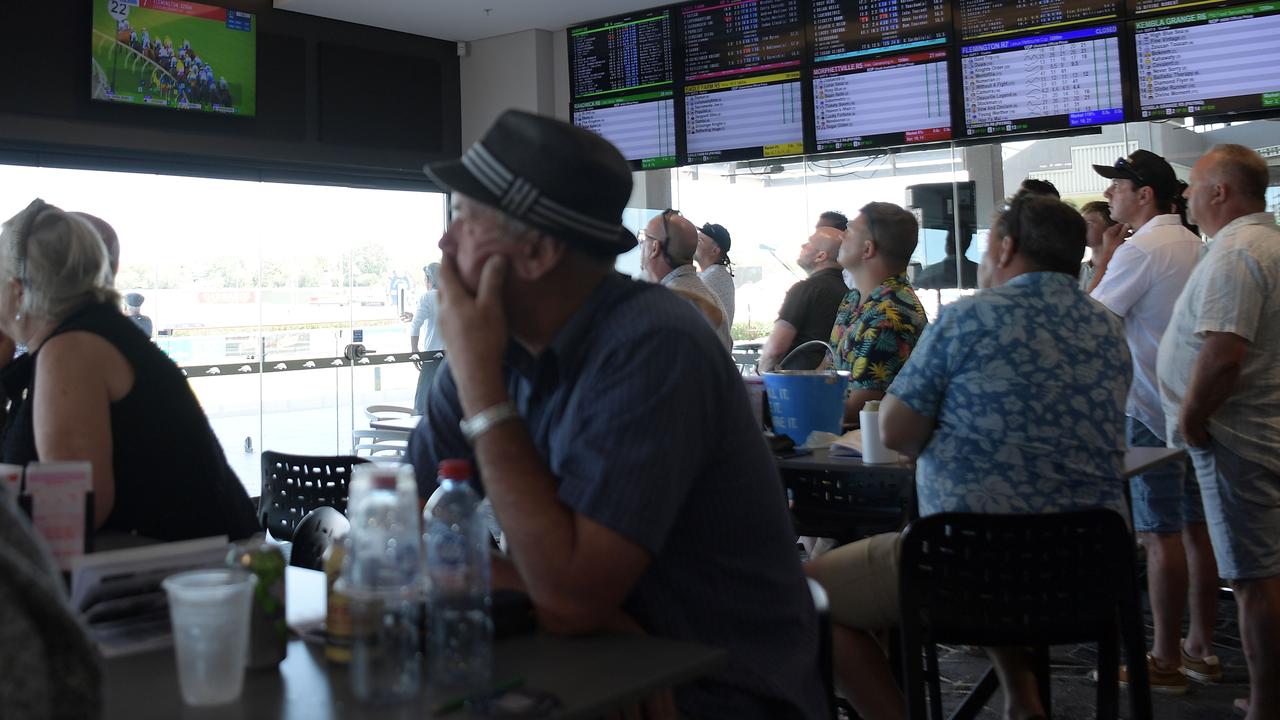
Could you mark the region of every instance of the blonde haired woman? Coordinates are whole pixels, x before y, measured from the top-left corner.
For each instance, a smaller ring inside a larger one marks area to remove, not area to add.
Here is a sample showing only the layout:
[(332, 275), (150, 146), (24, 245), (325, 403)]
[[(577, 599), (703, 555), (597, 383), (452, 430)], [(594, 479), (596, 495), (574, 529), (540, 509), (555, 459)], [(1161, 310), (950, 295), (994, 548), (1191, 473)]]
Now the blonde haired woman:
[(88, 221), (38, 200), (4, 224), (0, 237), (0, 331), (4, 334), (0, 365), (13, 355), (13, 341), (25, 344), (30, 352), (9, 362), (0, 375), (9, 408), (0, 445), (0, 460), (21, 465), (33, 461), (89, 461), (93, 471), (95, 527), (169, 541), (224, 533), (236, 539), (257, 531), (255, 512), (218, 443), (183, 374), (119, 309), (105, 245)]

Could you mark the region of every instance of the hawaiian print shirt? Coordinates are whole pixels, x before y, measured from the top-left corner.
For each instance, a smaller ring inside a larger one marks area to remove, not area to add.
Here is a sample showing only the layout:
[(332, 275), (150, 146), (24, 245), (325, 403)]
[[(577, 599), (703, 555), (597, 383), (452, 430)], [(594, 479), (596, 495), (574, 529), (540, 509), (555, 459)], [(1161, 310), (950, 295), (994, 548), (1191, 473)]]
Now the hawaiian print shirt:
[(846, 395), (857, 389), (886, 390), (910, 355), (927, 322), (925, 311), (905, 275), (901, 274), (886, 280), (872, 291), (864, 303), (856, 287), (848, 292), (838, 309), (830, 340), (835, 359), (835, 369), (850, 372), (850, 380), (846, 388)]
[(1101, 506), (1124, 512), (1122, 473), (1126, 446), (1125, 407), (1133, 370), (1121, 320), (1078, 288), (1077, 278), (1063, 273), (1037, 272), (1021, 274), (1003, 285), (944, 306), (887, 392), (919, 414), (937, 420), (934, 431), (917, 462), (916, 484), (920, 516), (946, 511), (994, 513), (1042, 513)]

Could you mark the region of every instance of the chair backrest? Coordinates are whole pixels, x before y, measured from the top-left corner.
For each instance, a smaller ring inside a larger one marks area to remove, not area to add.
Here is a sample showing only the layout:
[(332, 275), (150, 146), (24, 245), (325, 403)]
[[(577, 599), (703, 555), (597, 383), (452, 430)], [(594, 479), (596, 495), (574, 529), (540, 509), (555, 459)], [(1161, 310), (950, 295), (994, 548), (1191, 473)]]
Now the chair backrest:
[(362, 457), (362, 452), (367, 452), (367, 456), (388, 458), (403, 457), (407, 450), (407, 446), (410, 432), (404, 431), (370, 429), (352, 431), (352, 452), (355, 456)]
[(387, 419), (399, 416), (409, 417), (414, 414), (413, 408), (404, 406), (388, 404), (376, 404), (365, 407), (365, 414), (368, 421), (373, 421)]
[(347, 507), (348, 488), (353, 467), (370, 460), (351, 456), (315, 456), (295, 455), (271, 451), (262, 451), (262, 486), (258, 512), (260, 524), (278, 540), (292, 540), (295, 529), (305, 515), (318, 507), (329, 506), (345, 514)]
[(838, 714), (836, 709), (837, 699), (835, 694), (834, 673), (832, 650), (832, 636), (829, 599), (825, 589), (814, 578), (806, 578), (818, 618), (819, 632), (819, 668), (830, 712), (829, 719), (836, 720)]
[(321, 506), (306, 514), (295, 528), (290, 555), (290, 565), (313, 570), (322, 570), (325, 553), (331, 545), (342, 540), (350, 531), (350, 522), (340, 511), (328, 506)]
[(927, 641), (982, 645), (1061, 644), (1097, 639), (1101, 633), (1115, 633), (1123, 606), (1138, 601), (1133, 559), (1133, 542), (1122, 516), (1110, 510), (1098, 509), (1059, 513), (1009, 515), (942, 513), (919, 519), (910, 525), (902, 541), (899, 589), (905, 624), (917, 625)]

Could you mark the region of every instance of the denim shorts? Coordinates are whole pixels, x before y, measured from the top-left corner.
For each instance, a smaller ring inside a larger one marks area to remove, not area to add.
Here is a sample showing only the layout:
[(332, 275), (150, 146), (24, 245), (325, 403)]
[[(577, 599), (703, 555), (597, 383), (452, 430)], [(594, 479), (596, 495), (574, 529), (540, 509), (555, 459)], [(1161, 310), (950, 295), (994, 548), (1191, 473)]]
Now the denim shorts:
[(1280, 475), (1267, 468), (1240, 457), (1214, 439), (1207, 448), (1189, 448), (1201, 489), (1211, 542), (1221, 578), (1231, 580), (1264, 578), (1280, 575)]
[[(1135, 532), (1160, 533), (1179, 533), (1186, 523), (1205, 522), (1205, 514), (1196, 477), (1188, 471), (1184, 461), (1164, 463), (1141, 475), (1133, 477), (1129, 480), (1134, 528)], [(1130, 447), (1166, 447), (1165, 441), (1154, 433), (1142, 422), (1132, 417), (1127, 417), (1128, 442)]]

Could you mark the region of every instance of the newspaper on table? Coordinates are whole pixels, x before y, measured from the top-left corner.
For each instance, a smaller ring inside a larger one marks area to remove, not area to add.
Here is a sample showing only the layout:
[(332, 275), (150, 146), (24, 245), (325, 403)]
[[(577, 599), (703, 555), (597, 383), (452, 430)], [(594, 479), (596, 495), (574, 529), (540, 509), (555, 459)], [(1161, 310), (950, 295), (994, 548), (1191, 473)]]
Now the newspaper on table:
[(71, 567), (71, 605), (83, 618), (91, 638), (97, 643), (104, 657), (115, 657), (166, 647), (172, 643), (167, 601), (161, 582), (167, 576), (190, 569), (224, 566), (229, 543), (226, 535), (87, 554), (74, 560)]

